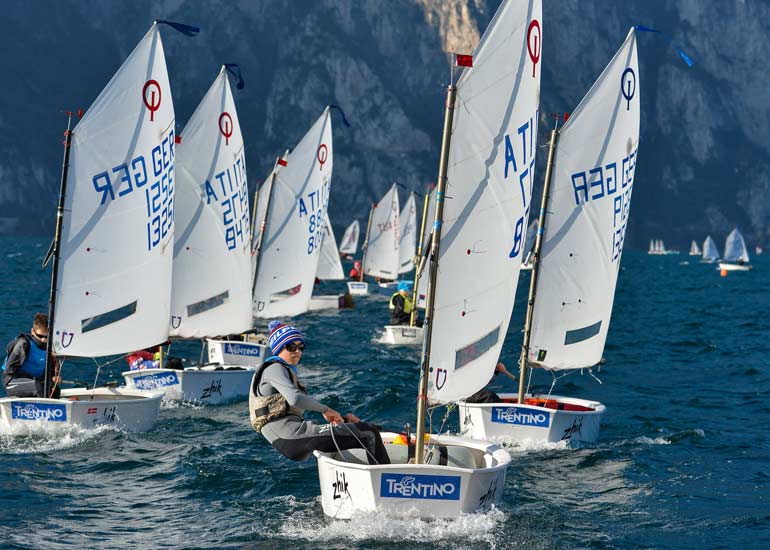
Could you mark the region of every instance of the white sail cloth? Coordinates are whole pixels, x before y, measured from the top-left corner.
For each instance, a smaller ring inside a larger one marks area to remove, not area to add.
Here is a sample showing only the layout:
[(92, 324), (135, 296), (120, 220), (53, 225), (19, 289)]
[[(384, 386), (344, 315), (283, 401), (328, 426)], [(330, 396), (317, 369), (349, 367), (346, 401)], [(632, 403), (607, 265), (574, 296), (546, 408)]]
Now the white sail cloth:
[(691, 255), (701, 255), (701, 251), (695, 240), (691, 241), (691, 245), (689, 253)]
[(406, 203), (399, 216), (400, 229), (399, 248), (399, 274), (408, 273), (414, 268), (414, 259), (416, 248), (417, 233), (416, 222), (416, 206), (414, 193), (410, 193)]
[(254, 315), (261, 318), (273, 318), (298, 315), (308, 310), (322, 244), (323, 225), (327, 210), (332, 172), (333, 157), (331, 120), (328, 106), (297, 146), (276, 168), (264, 232), (254, 295)]
[(197, 338), (242, 332), (251, 328), (251, 290), (252, 275), (250, 237), (250, 214), (243, 139), (227, 73), (224, 66), (183, 130), (181, 142), (177, 146), (174, 261), (171, 300), (171, 337)]
[(324, 219), (324, 223), (322, 235), (322, 243), (316, 276), (319, 280), (344, 280), (345, 278), (341, 262), (339, 253), (330, 220), (327, 215)]
[(745, 243), (744, 238), (737, 228), (734, 228), (728, 236), (726, 240), (723, 260), (727, 262), (739, 262), (748, 263), (750, 260)]
[(708, 235), (703, 244), (702, 260), (707, 261), (715, 261), (719, 259), (720, 255), (716, 244), (710, 235)]
[(356, 254), (360, 231), (360, 226), (358, 220), (354, 220), (346, 229), (342, 239), (339, 251), (344, 254), (352, 255)]
[[(430, 192), (428, 202), (428, 208), (425, 217), (424, 225), (425, 229), (422, 241), (422, 250), (421, 256), (424, 257), (429, 254), (435, 217), (435, 202), (437, 188), (435, 186)], [(418, 280), (416, 302), (416, 306), (420, 308), (425, 308), (427, 300), (427, 296), (429, 279), (429, 264), (426, 262), (424, 270)], [(421, 257), (420, 262), (423, 262)]]
[(393, 280), (397, 279), (400, 259), (399, 252), (399, 203), (397, 187), (395, 182), (381, 200), (373, 206), (373, 210), (368, 241), (363, 268), (366, 275)]
[(514, 302), (528, 219), (535, 164), (540, 88), (540, 57), (542, 49), (541, 0), (502, 2), (473, 56), (473, 67), (464, 69), (457, 85), (457, 95), (448, 165), (448, 185), (445, 197), (437, 196), (437, 200), (445, 200), (435, 295), (430, 356), (429, 400), (439, 402), (449, 402), (467, 397), (487, 384), (493, 374), (507, 330)]
[(622, 45), (559, 133), (546, 220), (534, 309), (529, 361), (546, 369), (576, 369), (595, 365), (602, 357), (614, 299), (615, 289), (630, 207), (639, 138), (640, 111), (638, 66), (635, 33), (632, 28)]
[(124, 353), (158, 344), (168, 338), (174, 225), (175, 149), (174, 110), (161, 37), (157, 25), (153, 25), (100, 94), (74, 129), (61, 238), (54, 327), (54, 351), (59, 356), (100, 356)]

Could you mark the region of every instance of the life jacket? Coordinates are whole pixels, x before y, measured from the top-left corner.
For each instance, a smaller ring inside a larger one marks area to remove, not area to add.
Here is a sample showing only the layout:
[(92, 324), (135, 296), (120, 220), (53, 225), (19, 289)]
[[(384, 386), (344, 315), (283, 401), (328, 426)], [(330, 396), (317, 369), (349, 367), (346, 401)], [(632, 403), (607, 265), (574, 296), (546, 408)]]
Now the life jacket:
[[(46, 364), (46, 349), (40, 349), (27, 335), (22, 335), (21, 338), (26, 338), (28, 345), (28, 349), (26, 358), (19, 369), (18, 368), (14, 377), (42, 379), (44, 377)], [(5, 372), (8, 358), (7, 355), (0, 369)]]
[[(408, 296), (406, 297), (402, 296), (404, 300), (404, 305), (403, 312), (410, 315), (414, 308), (412, 300)], [(391, 297), (389, 306), (389, 310), (393, 311), (397, 308), (395, 308), (394, 300), (396, 296), (401, 296), (400, 293), (396, 291)]]
[(279, 392), (266, 396), (259, 395), (259, 387), (264, 370), (269, 366), (275, 363), (281, 363), (289, 374), (293, 384), (306, 394), (305, 388), (299, 382), (294, 370), (282, 359), (276, 356), (272, 356), (267, 358), (254, 375), (249, 398), (249, 408), (251, 424), (257, 432), (261, 432), (262, 427), (274, 420), (287, 416), (294, 415), (302, 418), (304, 411), (297, 407), (290, 406), (284, 397)]

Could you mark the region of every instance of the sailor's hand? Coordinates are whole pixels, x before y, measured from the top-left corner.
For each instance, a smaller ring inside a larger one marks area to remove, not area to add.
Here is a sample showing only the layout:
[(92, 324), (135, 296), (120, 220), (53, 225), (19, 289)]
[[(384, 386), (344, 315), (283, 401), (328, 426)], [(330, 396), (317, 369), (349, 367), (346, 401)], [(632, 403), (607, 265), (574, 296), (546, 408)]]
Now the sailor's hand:
[(507, 374), (509, 374), (505, 366), (502, 362), (498, 362), (496, 366), (496, 370), (497, 372), (501, 372)]
[(360, 422), (360, 418), (359, 418), (355, 415), (352, 413), (347, 413), (344, 417), (348, 422), (355, 423)]
[(53, 384), (57, 386), (61, 384), (62, 381), (61, 376), (57, 375), (55, 376), (53, 376), (52, 379)]
[(344, 419), (342, 417), (338, 412), (333, 409), (329, 408), (324, 414), (323, 412), (323, 416), (331, 425), (336, 425), (344, 423)]

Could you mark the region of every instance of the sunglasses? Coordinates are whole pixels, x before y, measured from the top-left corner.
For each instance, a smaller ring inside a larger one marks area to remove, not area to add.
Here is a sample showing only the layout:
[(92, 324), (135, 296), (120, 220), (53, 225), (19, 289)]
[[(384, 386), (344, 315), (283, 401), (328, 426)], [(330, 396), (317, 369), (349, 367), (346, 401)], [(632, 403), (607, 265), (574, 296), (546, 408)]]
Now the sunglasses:
[(48, 334), (40, 334), (33, 330), (32, 333), (32, 335), (41, 340), (47, 340), (48, 336)]
[(300, 351), (304, 351), (305, 347), (305, 345), (301, 343), (289, 343), (285, 345), (285, 349), (290, 352)]

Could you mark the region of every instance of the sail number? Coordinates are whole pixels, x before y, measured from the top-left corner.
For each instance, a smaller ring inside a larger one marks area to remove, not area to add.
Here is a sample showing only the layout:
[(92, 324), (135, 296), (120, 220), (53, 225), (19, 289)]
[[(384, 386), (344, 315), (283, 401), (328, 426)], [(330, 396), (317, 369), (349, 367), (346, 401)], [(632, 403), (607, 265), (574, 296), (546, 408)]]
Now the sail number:
[(613, 219), (612, 234), (612, 247), (610, 254), (613, 262), (618, 260), (621, 255), (628, 218), (638, 149), (634, 149), (631, 153), (621, 159), (572, 174), (571, 177), (576, 207), (608, 198), (612, 199), (612, 215)]
[(174, 162), (174, 132), (172, 129), (161, 142), (152, 149), (149, 162), (141, 155), (110, 169), (98, 173), (91, 178), (95, 192), (100, 195), (100, 206), (105, 205), (108, 200), (114, 201), (130, 194), (135, 190), (144, 190), (147, 220), (146, 224), (147, 246), (149, 251), (157, 246), (170, 234), (173, 227), (173, 208), (174, 186), (173, 178)]
[(520, 255), (524, 241), (525, 231), (530, 209), (530, 202), (534, 178), (534, 171), (536, 151), (536, 145), (535, 141), (537, 133), (538, 111), (526, 121), (518, 127), (515, 134), (505, 134), (504, 139), (505, 150), (504, 161), (504, 178), (508, 179), (509, 175), (517, 178), (518, 189), (522, 203), (523, 213), (515, 222), (512, 248), (509, 254), (510, 259)]
[(206, 196), (206, 202), (208, 206), (213, 202), (220, 205), (225, 241), (228, 250), (233, 250), (247, 241), (250, 223), (249, 219), (248, 192), (245, 168), (245, 160), (242, 152), (232, 165), (215, 174), (211, 180), (206, 180), (203, 186)]
[(307, 242), (307, 254), (310, 255), (320, 248), (323, 242), (324, 220), (328, 205), (329, 178), (325, 177), (321, 185), (314, 190), (306, 193), (298, 198), (297, 203), (297, 212), (300, 219), (307, 218), (307, 226), (309, 235)]

